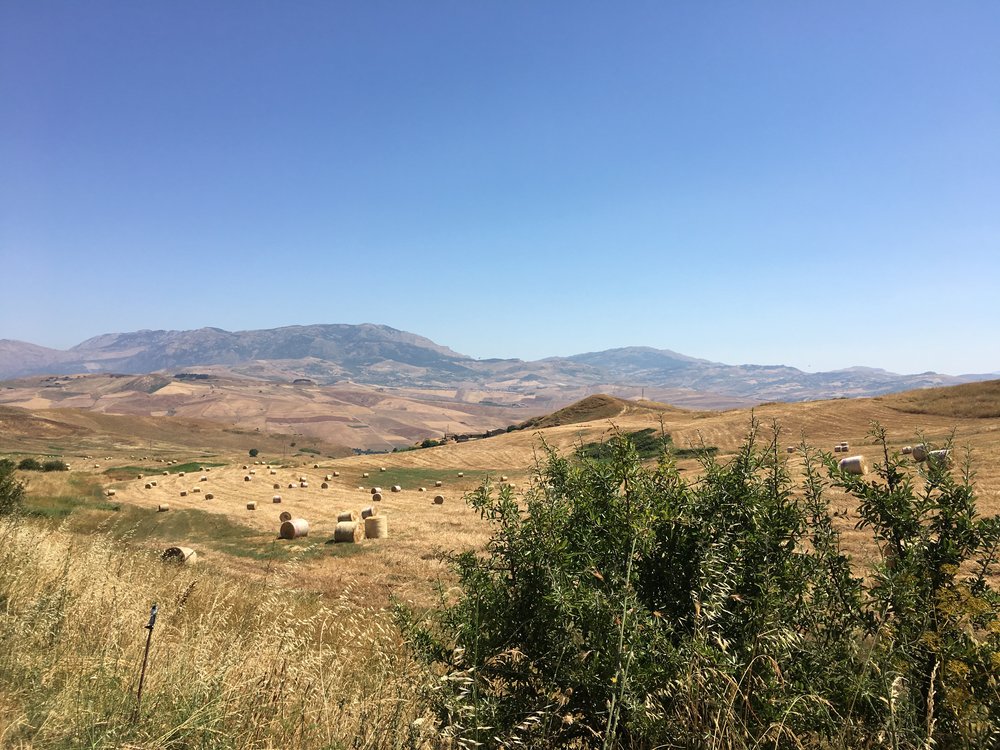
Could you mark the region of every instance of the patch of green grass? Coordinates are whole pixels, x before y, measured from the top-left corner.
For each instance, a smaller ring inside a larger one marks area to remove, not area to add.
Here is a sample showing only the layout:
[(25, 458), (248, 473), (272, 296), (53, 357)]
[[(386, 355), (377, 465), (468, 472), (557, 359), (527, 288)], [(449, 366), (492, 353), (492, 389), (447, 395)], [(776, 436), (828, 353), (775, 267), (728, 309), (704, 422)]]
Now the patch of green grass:
[[(657, 458), (661, 455), (665, 446), (670, 454), (676, 458), (693, 458), (708, 454), (713, 455), (718, 452), (718, 447), (710, 446), (687, 448), (679, 448), (673, 445), (670, 434), (663, 434), (655, 428), (647, 428), (641, 430), (623, 434), (631, 441), (641, 459), (646, 460)], [(611, 460), (613, 451), (610, 444), (606, 442), (591, 442), (583, 445), (577, 451), (578, 455), (583, 458), (600, 461)]]

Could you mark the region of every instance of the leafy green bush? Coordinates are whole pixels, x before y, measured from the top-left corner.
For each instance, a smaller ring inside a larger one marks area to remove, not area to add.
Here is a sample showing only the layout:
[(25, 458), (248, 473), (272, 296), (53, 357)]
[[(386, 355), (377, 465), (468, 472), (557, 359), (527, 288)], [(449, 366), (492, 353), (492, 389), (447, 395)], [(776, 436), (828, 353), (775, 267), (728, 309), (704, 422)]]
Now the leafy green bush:
[(65, 462), (59, 459), (51, 459), (44, 461), (41, 465), (41, 470), (45, 472), (60, 471), (67, 471), (69, 468)]
[(12, 461), (4, 460), (0, 462), (0, 516), (16, 514), (22, 508), (25, 488), (23, 483), (14, 476), (14, 465)]
[(259, 449), (255, 448), (253, 448), (248, 451), (249, 455), (249, 457), (253, 458), (257, 457), (259, 453)]
[(36, 459), (32, 457), (28, 457), (21, 460), (18, 464), (18, 469), (26, 471), (40, 471), (42, 467), (41, 463)]
[[(1000, 603), (989, 584), (1000, 550), (998, 520), (977, 518), (969, 476), (956, 481), (943, 467), (932, 467), (920, 494), (902, 473), (900, 457), (888, 455), (871, 481), (841, 473), (832, 457), (803, 449), (805, 471), (800, 487), (787, 474), (776, 436), (762, 447), (755, 424), (740, 452), (726, 465), (703, 453), (703, 477), (688, 485), (665, 454), (655, 468), (646, 468), (628, 436), (618, 435), (607, 443), (612, 455), (605, 461), (570, 460), (551, 449), (522, 503), (507, 489), (484, 484), (467, 499), (495, 529), (484, 555), (470, 552), (451, 557), (462, 587), (460, 599), (421, 622), (403, 609), (399, 618), (417, 652), (444, 672), (433, 690), (440, 721), (459, 744), (597, 747), (749, 747), (810, 745), (922, 747), (932, 741), (948, 746), (984, 746), (1000, 724), (1000, 696), (995, 675), (1000, 662)], [(853, 574), (823, 496), (832, 482), (861, 500), (862, 527), (874, 530), (876, 541), (893, 545), (892, 564), (880, 561), (870, 582)], [(958, 569), (971, 561), (976, 568), (962, 579)]]

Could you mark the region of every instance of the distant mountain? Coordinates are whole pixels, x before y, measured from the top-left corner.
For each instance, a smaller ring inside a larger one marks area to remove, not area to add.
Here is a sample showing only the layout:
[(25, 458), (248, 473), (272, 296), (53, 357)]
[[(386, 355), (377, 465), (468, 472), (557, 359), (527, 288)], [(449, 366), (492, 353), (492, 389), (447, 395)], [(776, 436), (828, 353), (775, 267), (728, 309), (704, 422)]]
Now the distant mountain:
[(172, 374), (191, 370), (277, 381), (308, 379), (322, 385), (346, 380), (380, 386), (475, 389), (514, 392), (596, 391), (612, 386), (651, 390), (650, 397), (661, 397), (654, 393), (706, 394), (719, 403), (745, 403), (879, 395), (904, 390), (990, 379), (996, 375), (951, 376), (932, 373), (901, 375), (870, 367), (853, 367), (832, 372), (810, 373), (782, 365), (729, 365), (647, 347), (628, 347), (528, 362), (517, 359), (473, 359), (415, 334), (376, 324), (341, 325), (292, 326), (274, 329), (231, 332), (216, 328), (181, 331), (148, 330), (100, 335), (62, 352), (12, 340), (0, 340), (0, 378), (7, 379), (40, 374), (63, 375), (79, 373)]

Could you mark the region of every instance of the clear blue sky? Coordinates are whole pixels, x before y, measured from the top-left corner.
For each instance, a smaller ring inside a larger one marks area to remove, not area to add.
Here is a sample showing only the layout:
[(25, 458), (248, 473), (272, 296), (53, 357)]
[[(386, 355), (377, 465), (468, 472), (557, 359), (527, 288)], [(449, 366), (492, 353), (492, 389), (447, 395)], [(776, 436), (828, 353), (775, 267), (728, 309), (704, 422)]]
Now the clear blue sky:
[(1000, 2), (508, 2), (71, 2), (4, 0), (0, 16), (0, 336), (63, 348), (105, 331), (212, 326), (235, 330), (321, 322), (378, 322), (419, 333), (469, 355), (531, 358), (646, 344), (729, 363), (784, 363), (815, 371), (863, 364), (900, 371), (985, 372), (1000, 371)]

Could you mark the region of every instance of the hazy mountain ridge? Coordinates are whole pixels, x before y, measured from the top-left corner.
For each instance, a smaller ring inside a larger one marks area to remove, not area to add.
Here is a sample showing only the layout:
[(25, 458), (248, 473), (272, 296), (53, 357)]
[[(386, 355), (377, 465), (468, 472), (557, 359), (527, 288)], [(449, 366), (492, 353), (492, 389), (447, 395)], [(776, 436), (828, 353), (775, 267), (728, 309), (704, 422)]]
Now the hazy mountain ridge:
[(794, 401), (825, 398), (879, 395), (896, 391), (990, 379), (991, 375), (950, 376), (931, 372), (905, 376), (876, 368), (857, 366), (829, 372), (809, 373), (783, 365), (729, 365), (647, 347), (626, 347), (534, 361), (514, 359), (473, 359), (418, 335), (378, 324), (329, 324), (231, 332), (212, 327), (186, 331), (148, 330), (98, 335), (64, 351), (11, 340), (0, 340), (0, 378), (7, 379), (41, 374), (178, 372), (198, 368), (267, 380), (306, 378), (322, 384), (347, 380), (384, 386), (419, 387), (474, 387), (522, 392), (536, 388), (585, 388), (613, 384), (642, 388), (684, 389), (755, 401)]

